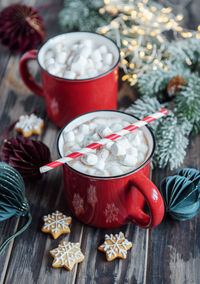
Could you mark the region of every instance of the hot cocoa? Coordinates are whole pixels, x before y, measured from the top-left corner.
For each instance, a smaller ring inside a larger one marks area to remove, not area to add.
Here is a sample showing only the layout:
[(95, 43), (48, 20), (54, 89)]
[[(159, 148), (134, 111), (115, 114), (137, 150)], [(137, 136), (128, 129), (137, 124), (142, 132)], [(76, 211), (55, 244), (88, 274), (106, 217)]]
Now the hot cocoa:
[[(69, 162), (69, 165), (78, 171), (93, 176), (118, 176), (129, 172), (139, 167), (146, 159), (149, 148), (147, 140), (144, 133), (140, 128), (127, 135), (110, 142), (103, 146), (87, 154), (85, 154), (81, 157)], [(82, 148), (103, 138), (129, 125), (130, 122), (122, 120), (121, 118), (113, 117), (108, 118), (98, 117), (77, 126), (69, 131), (65, 130), (63, 132), (63, 139), (64, 143), (63, 148), (63, 154), (66, 155), (78, 151)]]

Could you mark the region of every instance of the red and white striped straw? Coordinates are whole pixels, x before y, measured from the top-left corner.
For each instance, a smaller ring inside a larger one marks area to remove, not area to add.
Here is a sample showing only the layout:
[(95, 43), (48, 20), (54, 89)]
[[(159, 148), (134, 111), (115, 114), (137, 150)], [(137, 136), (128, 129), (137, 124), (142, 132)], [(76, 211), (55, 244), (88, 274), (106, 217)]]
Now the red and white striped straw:
[(140, 128), (151, 122), (160, 118), (167, 114), (169, 112), (165, 109), (163, 109), (159, 111), (132, 124), (124, 128), (117, 132), (107, 136), (103, 138), (98, 141), (87, 146), (77, 152), (72, 153), (66, 156), (48, 164), (44, 166), (40, 167), (40, 173), (44, 173), (53, 169), (85, 154), (108, 143), (129, 133), (138, 128)]

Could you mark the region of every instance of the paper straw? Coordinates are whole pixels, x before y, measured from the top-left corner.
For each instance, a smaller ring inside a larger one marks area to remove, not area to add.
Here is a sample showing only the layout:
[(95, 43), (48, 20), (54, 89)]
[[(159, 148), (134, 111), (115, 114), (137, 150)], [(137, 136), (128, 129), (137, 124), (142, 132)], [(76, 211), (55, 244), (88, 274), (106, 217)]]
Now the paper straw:
[(167, 114), (169, 112), (165, 109), (163, 109), (142, 119), (124, 128), (117, 132), (107, 136), (103, 138), (98, 141), (87, 146), (77, 152), (74, 152), (68, 155), (48, 164), (44, 166), (40, 167), (40, 173), (44, 173), (53, 169), (68, 162), (81, 156), (89, 152), (106, 144), (131, 132), (136, 129), (140, 128), (151, 122), (160, 118)]

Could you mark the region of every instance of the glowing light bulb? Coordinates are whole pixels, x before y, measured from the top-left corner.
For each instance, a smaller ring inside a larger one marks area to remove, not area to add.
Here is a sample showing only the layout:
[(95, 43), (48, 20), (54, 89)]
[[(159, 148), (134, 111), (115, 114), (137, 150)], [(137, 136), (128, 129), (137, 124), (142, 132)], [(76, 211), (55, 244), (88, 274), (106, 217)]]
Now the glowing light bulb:
[(134, 63), (130, 63), (129, 66), (132, 70), (135, 66), (135, 64)]
[(122, 40), (123, 45), (127, 46), (128, 45), (128, 41), (126, 40)]
[(170, 13), (172, 10), (171, 8), (162, 8), (162, 10), (161, 11), (166, 14)]
[(127, 74), (122, 76), (122, 81), (126, 81), (129, 77), (129, 75)]
[(140, 51), (139, 56), (141, 57), (139, 58), (144, 58), (145, 54), (145, 52), (144, 51)]
[(120, 24), (120, 23), (113, 20), (112, 22), (111, 20), (111, 26), (117, 29), (119, 28)]
[(176, 17), (177, 22), (178, 21), (182, 21), (183, 19), (183, 15), (182, 14), (178, 14)]
[(152, 44), (151, 43), (147, 43), (147, 49), (151, 50), (152, 48)]

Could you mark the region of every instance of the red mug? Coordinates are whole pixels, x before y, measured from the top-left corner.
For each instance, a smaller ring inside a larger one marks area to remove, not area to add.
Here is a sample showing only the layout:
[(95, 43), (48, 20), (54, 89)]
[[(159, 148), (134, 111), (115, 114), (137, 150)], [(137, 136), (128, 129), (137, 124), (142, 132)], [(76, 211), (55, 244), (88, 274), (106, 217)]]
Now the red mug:
[[(159, 191), (149, 178), (150, 172), (150, 164), (155, 148), (155, 139), (150, 129), (146, 126), (142, 128), (148, 143), (149, 149), (145, 162), (136, 169), (128, 173), (117, 176), (106, 177), (94, 176), (82, 173), (74, 169), (68, 164), (63, 164), (63, 173), (66, 197), (68, 206), (74, 215), (84, 223), (93, 226), (107, 228), (117, 227), (132, 222), (144, 228), (151, 228), (156, 226), (162, 221), (164, 214), (164, 205), (163, 200)], [(70, 122), (62, 129), (58, 137), (57, 144), (59, 155), (63, 158), (63, 146), (64, 144), (62, 132), (65, 130), (71, 130), (75, 127), (96, 117), (115, 117), (123, 119), (132, 123), (139, 120), (130, 114), (117, 111), (96, 111), (81, 115)], [(149, 208), (149, 215), (144, 212), (145, 200)]]
[[(41, 46), (39, 50), (31, 50), (25, 53), (21, 58), (19, 68), (21, 76), (24, 82), (29, 89), (36, 94), (44, 98), (46, 103), (46, 109), (49, 117), (57, 126), (62, 127), (69, 121), (79, 115), (91, 111), (109, 109), (116, 109), (117, 103), (118, 79), (118, 65), (120, 57), (118, 48), (112, 40), (102, 35), (88, 32), (73, 32), (69, 33), (58, 35), (48, 40)], [(101, 45), (105, 44), (114, 55), (115, 61), (110, 69), (106, 72), (95, 77), (87, 79), (79, 79), (75, 80), (58, 77), (51, 74), (44, 68), (44, 55), (48, 48), (56, 46), (57, 43), (64, 42), (70, 42), (71, 46), (72, 44), (83, 39), (90, 39), (97, 44)], [(41, 70), (42, 86), (41, 86), (34, 80), (29, 71), (27, 64), (29, 60), (37, 60)]]

